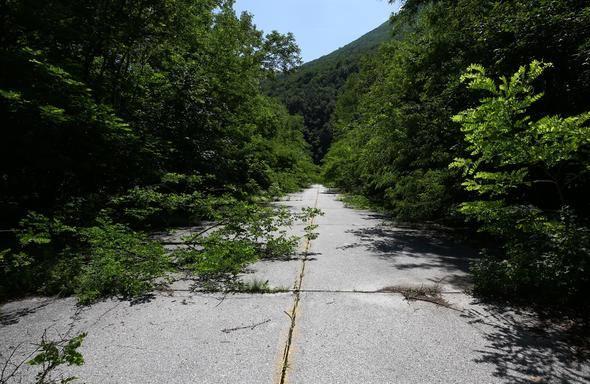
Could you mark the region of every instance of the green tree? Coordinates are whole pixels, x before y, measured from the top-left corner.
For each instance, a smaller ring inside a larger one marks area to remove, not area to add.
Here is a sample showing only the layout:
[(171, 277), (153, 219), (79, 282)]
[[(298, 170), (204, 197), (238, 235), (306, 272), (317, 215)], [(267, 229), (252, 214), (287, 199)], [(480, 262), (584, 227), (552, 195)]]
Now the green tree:
[(263, 63), (264, 68), (270, 71), (287, 73), (300, 66), (302, 62), (300, 55), (301, 50), (297, 45), (294, 35), (291, 32), (286, 35), (281, 34), (277, 31), (273, 31), (266, 35), (263, 44), (263, 52), (265, 56)]
[[(472, 62), (479, 62), (492, 74), (513, 73), (523, 64), (536, 59), (554, 63), (556, 67), (544, 78), (546, 94), (530, 111), (534, 117), (549, 114), (578, 114), (588, 109), (589, 87), (588, 67), (584, 62), (590, 46), (590, 32), (585, 26), (590, 22), (590, 8), (586, 3), (572, 0), (496, 1), (461, 0), (457, 1), (407, 1), (400, 12), (392, 18), (394, 40), (383, 44), (374, 58), (363, 63), (359, 75), (351, 77), (338, 99), (332, 122), (335, 142), (326, 157), (324, 170), (329, 182), (350, 192), (363, 194), (405, 220), (457, 220), (454, 207), (465, 199), (456, 170), (448, 170), (448, 162), (467, 153), (458, 124), (450, 118), (477, 101), (477, 96), (465, 91), (460, 82), (461, 75)], [(583, 196), (589, 182), (588, 177), (579, 177), (568, 193), (571, 203), (582, 216), (590, 213)]]
[[(224, 195), (246, 200), (262, 195), (295, 189), (308, 182), (314, 170), (299, 119), (262, 94), (261, 83), (279, 70), (288, 70), (299, 63), (299, 50), (291, 35), (267, 34), (256, 29), (249, 14), (236, 15), (233, 0), (165, 0), (97, 1), (50, 0), (42, 6), (31, 0), (2, 1), (0, 61), (0, 119), (3, 128), (0, 151), (0, 244), (9, 250), (0, 252), (0, 296), (35, 292), (74, 291), (76, 287), (63, 282), (67, 279), (88, 287), (95, 283), (93, 297), (106, 294), (134, 295), (151, 287), (151, 280), (165, 268), (138, 263), (111, 243), (124, 242), (151, 261), (163, 261), (155, 243), (147, 242), (144, 231), (158, 227), (195, 224), (212, 216), (206, 202)], [(46, 233), (43, 244), (21, 244), (21, 233)], [(100, 238), (96, 244), (89, 238)]]
[[(530, 65), (521, 67), (511, 78), (502, 77), (498, 83), (488, 76), (482, 66), (472, 65), (462, 78), (472, 90), (485, 92), (490, 95), (481, 99), (479, 106), (456, 115), (453, 119), (459, 123), (468, 145), (469, 157), (456, 159), (450, 167), (461, 169), (466, 178), (463, 185), (467, 191), (474, 192), (480, 199), (462, 203), (460, 211), (481, 224), (483, 230), (503, 239), (503, 256), (486, 258), (475, 271), (481, 291), (510, 293), (545, 294), (545, 299), (567, 300), (573, 297), (577, 298), (588, 288), (590, 281), (587, 273), (590, 263), (588, 228), (577, 220), (568, 191), (577, 178), (586, 176), (590, 170), (590, 159), (586, 150), (590, 144), (590, 112), (566, 118), (550, 114), (534, 120), (530, 115), (531, 108), (542, 98), (543, 93), (535, 93), (532, 85), (550, 65), (534, 60)], [(542, 199), (533, 198), (542, 191)]]

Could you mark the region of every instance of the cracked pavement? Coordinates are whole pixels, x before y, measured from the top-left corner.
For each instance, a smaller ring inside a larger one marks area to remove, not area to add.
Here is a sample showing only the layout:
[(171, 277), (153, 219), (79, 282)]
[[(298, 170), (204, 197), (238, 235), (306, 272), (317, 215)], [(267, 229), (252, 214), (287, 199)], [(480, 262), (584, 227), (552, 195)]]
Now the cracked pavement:
[[(396, 225), (373, 213), (345, 208), (336, 195), (322, 186), (316, 185), (300, 193), (291, 195), (281, 203), (295, 209), (317, 205), (326, 215), (317, 218), (319, 238), (302, 244), (302, 256), (289, 261), (259, 262), (242, 279), (267, 279), (272, 287), (292, 287), (290, 292), (265, 295), (238, 294), (225, 297), (192, 292), (181, 281), (174, 285), (175, 290), (157, 293), (143, 304), (109, 299), (89, 307), (77, 308), (73, 298), (32, 298), (2, 305), (0, 321), (0, 362), (18, 346), (17, 356), (23, 356), (48, 328), (48, 335), (89, 332), (82, 349), (86, 364), (67, 371), (86, 383), (303, 383), (307, 384), (364, 383), (590, 383), (590, 365), (585, 354), (575, 353), (562, 328), (541, 323), (533, 314), (482, 304), (464, 292), (469, 286), (468, 264), (475, 253), (440, 231)], [(384, 287), (437, 285), (451, 308), (426, 302), (405, 300), (401, 294), (380, 292)], [(293, 227), (294, 233), (302, 234), (304, 225)]]

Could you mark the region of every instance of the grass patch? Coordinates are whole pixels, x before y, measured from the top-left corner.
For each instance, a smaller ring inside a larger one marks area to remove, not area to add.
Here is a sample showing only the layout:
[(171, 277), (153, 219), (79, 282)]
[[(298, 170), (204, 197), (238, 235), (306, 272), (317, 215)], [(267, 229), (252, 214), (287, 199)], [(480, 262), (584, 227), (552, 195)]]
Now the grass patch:
[(269, 286), (269, 281), (267, 280), (254, 279), (254, 280), (246, 282), (238, 282), (236, 285), (235, 292), (239, 293), (260, 294), (266, 294), (281, 293), (288, 292), (290, 288), (284, 287), (273, 287)]

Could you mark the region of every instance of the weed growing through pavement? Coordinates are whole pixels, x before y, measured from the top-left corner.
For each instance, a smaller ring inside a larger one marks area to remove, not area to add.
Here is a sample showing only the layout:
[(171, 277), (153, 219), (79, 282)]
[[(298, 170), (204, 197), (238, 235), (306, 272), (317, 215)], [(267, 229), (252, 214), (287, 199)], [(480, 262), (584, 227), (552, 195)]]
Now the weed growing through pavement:
[(281, 293), (288, 292), (290, 288), (284, 287), (271, 287), (268, 280), (263, 280), (256, 279), (246, 282), (237, 282), (235, 286), (235, 292), (243, 293), (256, 294), (264, 294)]
[(45, 331), (42, 336), (40, 343), (35, 346), (36, 348), (26, 358), (19, 360), (15, 360), (15, 356), (18, 352), (22, 344), (14, 348), (2, 366), (0, 373), (0, 384), (7, 384), (10, 382), (23, 381), (22, 372), (25, 364), (40, 368), (35, 375), (34, 384), (61, 384), (70, 383), (78, 379), (73, 376), (56, 378), (56, 370), (63, 366), (79, 366), (84, 364), (84, 359), (82, 355), (78, 350), (81, 346), (87, 334), (83, 333), (71, 338), (62, 336), (57, 340), (50, 340), (47, 336), (47, 331)]
[[(242, 291), (250, 289), (238, 281), (238, 277), (248, 265), (259, 260), (282, 260), (290, 258), (295, 252), (301, 237), (289, 235), (288, 228), (295, 222), (308, 223), (304, 237), (310, 240), (317, 237), (316, 226), (312, 224), (313, 218), (323, 213), (319, 209), (313, 208), (304, 208), (298, 213), (292, 213), (288, 208), (244, 202), (237, 202), (220, 209), (214, 223), (195, 234), (188, 236), (184, 239), (186, 247), (173, 252), (172, 257), (177, 267), (197, 276), (198, 288), (210, 291)], [(252, 289), (263, 289), (258, 285)]]

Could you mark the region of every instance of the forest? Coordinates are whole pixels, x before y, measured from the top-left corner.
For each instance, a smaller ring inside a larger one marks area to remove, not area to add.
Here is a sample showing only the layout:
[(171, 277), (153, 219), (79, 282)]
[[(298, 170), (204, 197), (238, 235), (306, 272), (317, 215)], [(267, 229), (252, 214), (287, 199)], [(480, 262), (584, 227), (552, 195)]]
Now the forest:
[(325, 56), (302, 65), (298, 70), (287, 72), (263, 82), (263, 89), (270, 96), (276, 98), (286, 106), (290, 113), (303, 116), (304, 120), (304, 136), (311, 146), (313, 158), (316, 163), (321, 162), (332, 142), (332, 133), (331, 120), (336, 104), (337, 99), (348, 78), (359, 71), (361, 60), (366, 56), (376, 52), (380, 45), (391, 38), (391, 23), (386, 22), (367, 34), (339, 49)]
[[(127, 1), (51, 0), (40, 7), (37, 1), (21, 0), (1, 2), (0, 117), (3, 126), (0, 144), (0, 300), (31, 294), (77, 294), (84, 302), (111, 295), (134, 296), (145, 292), (170, 269), (171, 259), (148, 234), (155, 230), (216, 220), (239, 224), (256, 217), (258, 226), (274, 223), (258, 202), (308, 184), (316, 171), (302, 133), (302, 117), (290, 115), (284, 106), (263, 94), (260, 83), (300, 64), (299, 50), (292, 36), (273, 32), (266, 34), (254, 27), (251, 14), (236, 15), (230, 0), (139, 0)], [(206, 252), (196, 252), (173, 258), (192, 270), (223, 271), (243, 264), (264, 250), (254, 249), (253, 234), (241, 232), (231, 245), (209, 237)], [(240, 260), (222, 261), (235, 251), (241, 252)], [(291, 246), (287, 238), (273, 246)], [(202, 239), (192, 239), (202, 245)]]
[[(590, 266), (590, 5), (582, 0), (407, 0), (391, 20), (355, 43), (302, 67), (299, 48), (293, 35), (258, 30), (250, 13), (236, 14), (233, 0), (47, 0), (42, 8), (32, 0), (9, 0), (1, 3), (0, 116), (3, 125), (0, 158), (0, 301), (32, 294), (77, 295), (83, 303), (114, 295), (134, 297), (149, 291), (170, 271), (187, 270), (200, 276), (211, 290), (227, 275), (236, 276), (246, 264), (263, 257), (282, 257), (292, 252), (298, 239), (275, 233), (282, 225), (321, 214), (313, 209), (292, 217), (267, 202), (318, 180), (347, 194), (346, 199), (357, 206), (382, 209), (399, 222), (438, 224), (458, 228), (476, 240), (482, 256), (472, 267), (476, 294), (495, 299), (572, 306), (589, 305)], [(172, 255), (150, 236), (155, 231), (212, 222), (224, 228), (210, 236), (194, 235), (187, 249)]]
[(323, 161), (323, 175), (328, 182), (352, 194), (351, 200), (361, 206), (380, 206), (401, 221), (445, 224), (479, 232), (482, 259), (472, 266), (476, 293), (498, 299), (561, 305), (587, 305), (590, 286), (590, 205), (588, 199), (590, 188), (590, 7), (586, 1), (564, 0), (492, 1), (484, 0), (432, 1), (408, 0), (391, 21), (396, 38), (384, 43), (377, 54), (365, 58), (359, 73), (351, 76), (338, 98), (331, 124), (335, 140)]

